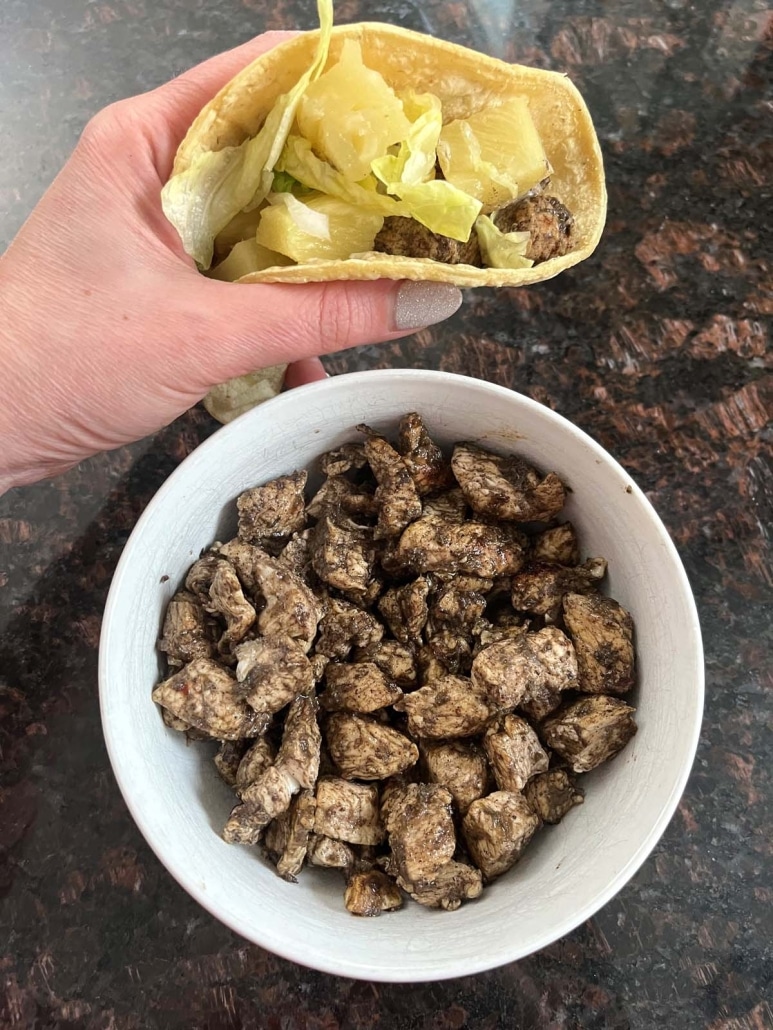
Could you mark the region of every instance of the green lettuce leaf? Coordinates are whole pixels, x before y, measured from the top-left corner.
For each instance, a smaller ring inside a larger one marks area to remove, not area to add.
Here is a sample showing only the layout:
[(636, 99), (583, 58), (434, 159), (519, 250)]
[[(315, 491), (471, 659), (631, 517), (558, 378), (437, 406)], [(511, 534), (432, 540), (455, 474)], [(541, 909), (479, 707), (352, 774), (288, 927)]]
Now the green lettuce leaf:
[(434, 232), (464, 242), (468, 241), (475, 221), (482, 207), (480, 202), (444, 180), (432, 180), (414, 185), (394, 183), (387, 186), (389, 193), (397, 196), (403, 203), (403, 214), (409, 215)]
[(482, 215), (476, 219), (475, 225), (484, 265), (493, 268), (531, 268), (534, 261), (525, 257), (530, 241), (530, 232), (516, 232), (504, 233), (499, 230), (489, 216)]
[(333, 0), (317, 0), (320, 23), (320, 38), (313, 62), (292, 89), (278, 99), (257, 135), (238, 146), (201, 154), (186, 171), (172, 177), (162, 189), (162, 207), (167, 218), (177, 229), (187, 253), (195, 259), (200, 268), (208, 269), (212, 263), (214, 238), (240, 211), (254, 209), (261, 204), (271, 189), (274, 169), (291, 129), (298, 104), (307, 86), (319, 76), (327, 61), (333, 18)]

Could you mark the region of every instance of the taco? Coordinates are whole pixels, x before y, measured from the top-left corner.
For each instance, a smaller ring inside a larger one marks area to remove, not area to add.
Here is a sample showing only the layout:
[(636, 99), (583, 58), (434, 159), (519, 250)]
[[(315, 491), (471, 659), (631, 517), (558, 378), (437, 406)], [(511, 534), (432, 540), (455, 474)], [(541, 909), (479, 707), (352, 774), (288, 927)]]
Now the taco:
[(589, 256), (597, 245), (605, 221), (606, 197), (601, 153), (588, 110), (576, 87), (562, 74), (510, 64), (441, 40), (387, 24), (363, 23), (332, 28), (332, 3), (318, 0), (321, 30), (297, 35), (257, 59), (228, 83), (197, 117), (180, 146), (162, 197), (164, 211), (202, 272), (215, 278), (246, 283), (388, 278), (441, 281), (462, 287), (527, 285), (548, 279)]

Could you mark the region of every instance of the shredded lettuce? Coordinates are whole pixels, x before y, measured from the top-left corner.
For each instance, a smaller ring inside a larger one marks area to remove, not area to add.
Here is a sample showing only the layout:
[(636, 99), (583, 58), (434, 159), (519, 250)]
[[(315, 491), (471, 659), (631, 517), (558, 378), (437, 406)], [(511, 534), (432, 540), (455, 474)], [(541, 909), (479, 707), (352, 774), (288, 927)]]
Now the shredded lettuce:
[(365, 211), (335, 197), (318, 195), (303, 203), (289, 194), (278, 194), (271, 197), (273, 202), (263, 210), (256, 238), (259, 245), (286, 255), (298, 263), (320, 260), (345, 260), (353, 253), (372, 250), (375, 237), (382, 227), (384, 218), (377, 213)]
[(299, 102), (308, 85), (320, 75), (327, 61), (333, 20), (333, 0), (318, 0), (320, 35), (316, 53), (311, 65), (291, 90), (278, 99), (257, 135), (238, 146), (201, 154), (186, 171), (173, 176), (162, 189), (162, 207), (167, 218), (177, 229), (186, 251), (203, 270), (209, 268), (212, 263), (214, 238), (240, 211), (254, 209), (262, 203), (272, 187), (273, 171), (291, 129)]
[(482, 215), (476, 219), (475, 225), (484, 265), (493, 268), (531, 268), (534, 261), (525, 257), (530, 241), (530, 232), (516, 232), (504, 233), (499, 230), (489, 216)]
[(226, 424), (245, 412), (277, 395), (281, 391), (287, 364), (281, 364), (262, 369), (230, 380), (213, 388), (205, 397), (203, 403), (208, 412), (219, 422)]

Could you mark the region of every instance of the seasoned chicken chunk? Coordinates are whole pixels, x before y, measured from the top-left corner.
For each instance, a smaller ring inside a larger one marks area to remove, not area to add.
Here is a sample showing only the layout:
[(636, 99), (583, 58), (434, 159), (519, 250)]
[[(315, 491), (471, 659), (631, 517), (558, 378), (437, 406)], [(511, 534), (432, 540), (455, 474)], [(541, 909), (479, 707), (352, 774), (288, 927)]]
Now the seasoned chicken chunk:
[(162, 636), (157, 645), (160, 651), (165, 652), (170, 666), (179, 666), (187, 664), (197, 658), (208, 658), (212, 656), (214, 649), (212, 626), (208, 622), (204, 609), (193, 594), (184, 591), (176, 594), (168, 604), (163, 625)]
[(254, 712), (241, 698), (237, 682), (227, 669), (207, 657), (194, 660), (184, 668), (156, 686), (152, 695), (154, 701), (188, 724), (217, 739), (224, 740), (235, 740), (259, 736), (265, 729), (268, 723), (268, 717)]
[(531, 778), (548, 770), (549, 757), (542, 747), (536, 734), (526, 720), (514, 715), (506, 715), (488, 728), (483, 738), (483, 747), (500, 790), (516, 793), (522, 790)]
[(563, 484), (557, 475), (551, 472), (544, 478), (521, 458), (512, 455), (504, 456), (496, 455), (470, 443), (462, 443), (453, 448), (452, 469), (468, 503), (476, 514), (514, 522), (549, 521), (560, 511), (565, 501), (565, 492)]
[(283, 878), (291, 882), (296, 882), (296, 878), (302, 867), (306, 857), (310, 833), (314, 826), (316, 805), (315, 793), (311, 790), (305, 788), (295, 797), (287, 814), (287, 838), (281, 853), (276, 863), (277, 873)]
[(511, 584), (511, 602), (514, 609), (548, 617), (551, 622), (555, 620), (560, 611), (562, 599), (569, 592), (585, 594), (596, 591), (606, 572), (606, 561), (602, 558), (591, 558), (584, 565), (573, 568), (541, 562), (531, 561), (513, 577)]
[(419, 754), (417, 746), (400, 732), (373, 719), (346, 712), (331, 715), (326, 724), (326, 740), (331, 757), (344, 778), (350, 779), (373, 780), (383, 779), (398, 774), (416, 763)]
[(541, 533), (533, 541), (532, 560), (554, 563), (569, 566), (575, 566), (579, 564), (579, 548), (576, 533), (572, 524), (568, 522), (549, 528)]
[(243, 740), (223, 741), (214, 759), (214, 763), (218, 772), (225, 783), (231, 787), (235, 787), (238, 769), (247, 748), (247, 742)]
[(551, 258), (564, 255), (573, 248), (574, 218), (570, 211), (555, 197), (541, 192), (537, 192), (507, 205), (496, 214), (496, 226), (502, 233), (519, 232), (530, 232), (530, 240), (525, 256), (538, 264)]
[(214, 550), (216, 555), (225, 559), (233, 566), (248, 599), (254, 599), (259, 592), (258, 584), (254, 576), (254, 565), (257, 560), (266, 557), (265, 552), (260, 548), (244, 542), (237, 537), (223, 544), (215, 545)]
[(463, 523), (469, 515), (469, 508), (461, 488), (456, 486), (443, 493), (427, 497), (424, 501), (422, 517), (428, 519), (434, 519), (444, 522), (449, 522), (457, 524)]
[(319, 625), (319, 635), (315, 648), (316, 653), (335, 659), (345, 659), (354, 647), (358, 648), (360, 656), (374, 653), (381, 643), (384, 631), (383, 627), (374, 616), (349, 602), (338, 598), (328, 598), (325, 603), (324, 612)]
[(212, 739), (208, 734), (192, 726), (188, 723), (174, 715), (167, 708), (161, 708), (162, 720), (167, 727), (177, 732), (185, 733), (189, 741), (199, 741)]
[(455, 674), (469, 672), (472, 656), (471, 638), (461, 635), (460, 631), (441, 626), (439, 630), (428, 621), (427, 630), (429, 647), (437, 659), (451, 672)]
[(222, 836), (227, 843), (257, 844), (269, 823), (287, 811), (293, 796), (299, 789), (299, 784), (281, 765), (275, 764), (270, 767), (242, 793), (242, 802), (234, 807), (224, 828)]
[(456, 846), (452, 812), (452, 797), (449, 791), (439, 785), (412, 783), (396, 789), (382, 806), (382, 815), (397, 868), (406, 890), (411, 890), (413, 884), (431, 881), (435, 875), (453, 856)]
[(421, 749), (422, 763), (429, 782), (438, 784), (446, 788), (451, 794), (456, 807), (461, 814), (465, 813), (471, 803), (488, 792), (490, 777), (485, 755), (477, 745), (454, 741), (446, 743), (423, 743)]
[(262, 485), (245, 491), (237, 498), (238, 522), (238, 535), (244, 542), (261, 545), (271, 541), (286, 539), (305, 526), (305, 505), (304, 490), (307, 478), (307, 471), (297, 471), (292, 474), (281, 476)]
[(512, 613), (506, 614), (500, 614), (491, 622), (482, 618), (475, 627), (475, 633), (478, 639), (475, 651), (476, 655), (492, 644), (507, 640), (520, 639), (527, 631), (529, 624), (523, 617)]
[(308, 651), (316, 635), (318, 622), (321, 616), (321, 608), (317, 599), (307, 585), (288, 568), (269, 556), (265, 555), (254, 563), (254, 576), (265, 601), (265, 606), (258, 616), (257, 625), (263, 636), (284, 635), (298, 641), (304, 652)]
[(323, 454), (320, 459), (320, 466), (324, 475), (332, 477), (342, 475), (348, 472), (363, 469), (368, 464), (364, 444), (360, 442), (347, 443), (336, 449)]
[(415, 580), (402, 586), (389, 589), (378, 601), (378, 610), (384, 618), (394, 637), (403, 644), (421, 643), (421, 634), (428, 616), (427, 600), (429, 592), (429, 585), (426, 578), (420, 577)]
[(470, 680), (459, 676), (450, 675), (432, 681), (420, 689), (404, 696), (395, 706), (396, 710), (405, 712), (408, 719), (408, 726), (411, 736), (428, 739), (449, 739), (474, 736), (483, 730), (488, 720), (495, 712), (495, 708), (488, 702), (485, 692)]
[(441, 908), (447, 911), (454, 911), (459, 908), (463, 900), (478, 898), (482, 891), (482, 876), (479, 870), (470, 865), (451, 860), (434, 873), (429, 880), (410, 883), (399, 875), (397, 881), (410, 895), (413, 900), (426, 907)]
[(308, 859), (310, 864), (321, 867), (348, 870), (354, 866), (356, 857), (353, 848), (341, 841), (326, 836), (313, 833), (310, 837), (308, 845)]
[(540, 731), (546, 743), (578, 773), (587, 772), (613, 757), (622, 750), (635, 733), (637, 728), (633, 718), (635, 709), (620, 699), (601, 695), (594, 695), (580, 698), (565, 705), (543, 723)]
[(346, 908), (352, 914), (365, 917), (379, 916), (382, 912), (398, 909), (402, 906), (402, 896), (400, 890), (386, 874), (378, 870), (371, 870), (352, 873), (347, 882), (344, 898)]
[(441, 588), (430, 610), (433, 625), (446, 624), (452, 631), (472, 635), (487, 605), (485, 596), (475, 589), (464, 589), (465, 583), (458, 584), (457, 579), (464, 581), (464, 577), (457, 577)]
[(277, 562), (287, 568), (307, 585), (311, 582), (316, 582), (316, 577), (311, 565), (311, 540), (314, 529), (310, 527), (293, 535), (278, 555)]
[(198, 602), (205, 607), (210, 604), (210, 588), (217, 569), (223, 564), (227, 564), (224, 558), (212, 553), (205, 553), (191, 566), (186, 576), (185, 585), (187, 591), (194, 595)]
[(402, 690), (390, 681), (375, 662), (363, 662), (354, 664), (334, 663), (329, 664), (326, 669), (326, 677), (327, 689), (321, 699), (322, 705), (329, 711), (343, 710), (358, 713), (371, 713), (394, 703), (402, 697)]
[(374, 240), (373, 249), (383, 253), (441, 261), (448, 264), (465, 264), (482, 267), (482, 259), (477, 233), (471, 232), (467, 241), (462, 241), (434, 232), (413, 218), (400, 215), (389, 215), (384, 220), (384, 224)]
[(317, 806), (315, 816), (314, 833), (356, 845), (374, 845), (382, 842), (384, 833), (379, 814), (379, 792), (377, 786), (361, 784), (334, 777), (326, 777), (318, 781), (316, 793)]
[(314, 685), (314, 678), (311, 664), (298, 642), (282, 635), (272, 635), (258, 638), (239, 645), (236, 650), (237, 663), (236, 674), (244, 699), (257, 712), (271, 715), (279, 711), (301, 694), (310, 692)]
[(432, 440), (419, 413), (409, 413), (402, 418), (399, 425), (397, 448), (411, 475), (418, 494), (422, 496), (443, 490), (451, 486), (454, 481), (449, 462), (445, 458), (441, 450)]
[(442, 679), (451, 673), (451, 669), (436, 655), (432, 647), (428, 644), (421, 648), (417, 653), (417, 662), (419, 673), (419, 679), (422, 686), (426, 686), (430, 683), (436, 680)]
[(425, 516), (410, 524), (400, 538), (395, 556), (418, 573), (437, 572), (469, 574), (489, 578), (515, 573), (523, 565), (523, 550), (507, 527), (471, 521), (458, 524), (431, 516)]
[(382, 437), (374, 433), (366, 426), (357, 427), (367, 434), (364, 445), (367, 459), (378, 485), (375, 496), (379, 506), (378, 524), (375, 539), (392, 538), (400, 535), (407, 525), (421, 515), (422, 505), (410, 472), (399, 453)]
[(363, 487), (355, 484), (342, 476), (332, 476), (324, 481), (316, 494), (307, 506), (307, 514), (315, 520), (328, 513), (335, 515), (338, 510), (350, 515), (374, 516), (379, 513), (379, 505), (374, 494)]
[(304, 788), (309, 789), (315, 786), (319, 772), (321, 745), (321, 735), (317, 719), (318, 703), (316, 698), (300, 696), (292, 704), (286, 717), (282, 739), (277, 758), (277, 765), (281, 765)]
[(534, 777), (526, 786), (523, 793), (534, 811), (544, 823), (557, 824), (574, 806), (584, 803), (584, 792), (576, 786), (566, 770), (558, 768), (550, 770)]
[(546, 670), (532, 652), (526, 633), (513, 638), (501, 640), (482, 649), (472, 661), (471, 680), (494, 709), (508, 709), (518, 706), (526, 694), (531, 695), (544, 688), (546, 681)]
[(579, 682), (578, 689), (588, 693), (622, 694), (630, 690), (634, 683), (633, 621), (629, 613), (615, 600), (597, 595), (583, 596), (574, 592), (563, 599), (564, 620), (576, 650)]
[(210, 587), (210, 600), (206, 608), (211, 614), (219, 614), (224, 618), (227, 627), (220, 640), (218, 648), (222, 653), (230, 654), (235, 646), (241, 642), (256, 621), (256, 609), (245, 598), (240, 581), (233, 567), (227, 562), (223, 561), (219, 565), (213, 577)]
[[(387, 640), (381, 642), (370, 658), (385, 675), (390, 680), (402, 687), (414, 687), (417, 682), (417, 670), (413, 650), (395, 640)], [(367, 652), (358, 650), (355, 655), (356, 662), (363, 662), (369, 657)]]
[(346, 518), (339, 516), (334, 520), (329, 516), (325, 516), (315, 526), (311, 544), (312, 566), (321, 580), (332, 587), (359, 595), (363, 595), (372, 579), (376, 555), (373, 540), (373, 528), (358, 525)]
[(539, 722), (559, 706), (562, 692), (576, 689), (578, 681), (577, 659), (573, 645), (567, 636), (555, 626), (548, 626), (535, 633), (527, 634), (526, 639), (531, 651), (545, 670), (545, 680), (541, 681), (535, 678), (529, 684), (518, 705), (529, 717)]
[(539, 817), (535, 814), (522, 794), (503, 791), (497, 791), (472, 803), (462, 821), (462, 831), (470, 856), (488, 882), (508, 870), (519, 858), (540, 824)]
[(275, 748), (265, 736), (257, 739), (244, 753), (236, 771), (234, 784), (237, 795), (241, 796), (243, 792), (263, 774), (275, 760)]

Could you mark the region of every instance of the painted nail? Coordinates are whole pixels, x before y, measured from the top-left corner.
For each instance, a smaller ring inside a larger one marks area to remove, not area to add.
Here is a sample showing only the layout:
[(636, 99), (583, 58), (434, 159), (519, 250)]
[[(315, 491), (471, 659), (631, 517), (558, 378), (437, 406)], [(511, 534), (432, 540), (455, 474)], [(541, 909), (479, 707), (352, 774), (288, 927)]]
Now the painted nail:
[(440, 322), (454, 314), (460, 306), (463, 298), (460, 290), (449, 284), (426, 282), (405, 281), (398, 291), (395, 308), (394, 321), (396, 330), (416, 329)]

